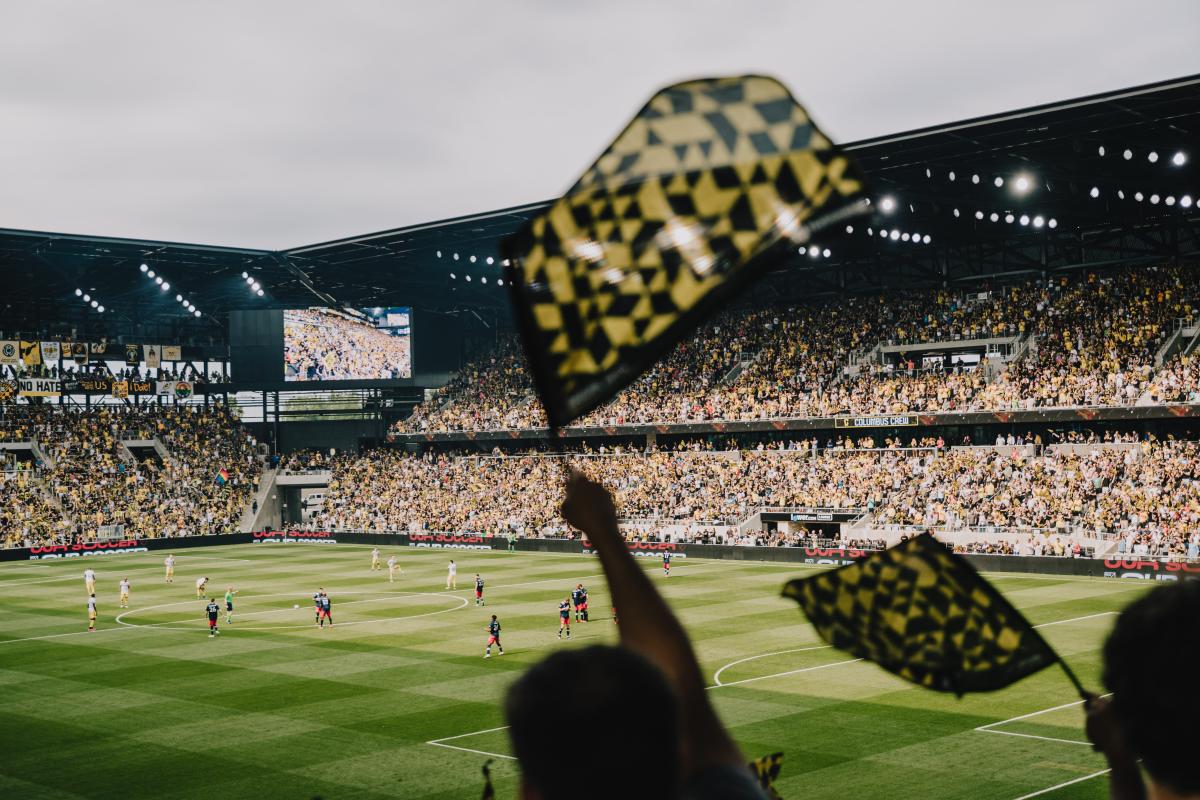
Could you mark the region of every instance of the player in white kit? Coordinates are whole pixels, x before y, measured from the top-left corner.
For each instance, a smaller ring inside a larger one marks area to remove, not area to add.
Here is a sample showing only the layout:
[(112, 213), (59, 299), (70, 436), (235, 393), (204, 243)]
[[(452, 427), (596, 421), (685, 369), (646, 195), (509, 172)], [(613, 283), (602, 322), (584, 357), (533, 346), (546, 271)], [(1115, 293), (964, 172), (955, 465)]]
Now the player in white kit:
[(402, 572), (402, 570), (398, 565), (398, 561), (396, 555), (391, 555), (387, 561), (389, 576), (389, 582), (394, 582), (395, 575), (397, 571)]
[(119, 605), (122, 608), (128, 608), (130, 595), (131, 584), (127, 576), (120, 581), (119, 586), (120, 590)]
[(85, 581), (85, 585), (88, 595), (95, 595), (95, 587), (96, 575), (93, 569), (89, 567), (83, 572), (83, 577)]
[(446, 589), (457, 588), (457, 584), (456, 580), (457, 576), (457, 567), (455, 561), (451, 560), (448, 566), (448, 572)]
[(165, 581), (169, 583), (173, 583), (175, 562), (175, 557), (170, 553), (164, 560), (165, 572)]

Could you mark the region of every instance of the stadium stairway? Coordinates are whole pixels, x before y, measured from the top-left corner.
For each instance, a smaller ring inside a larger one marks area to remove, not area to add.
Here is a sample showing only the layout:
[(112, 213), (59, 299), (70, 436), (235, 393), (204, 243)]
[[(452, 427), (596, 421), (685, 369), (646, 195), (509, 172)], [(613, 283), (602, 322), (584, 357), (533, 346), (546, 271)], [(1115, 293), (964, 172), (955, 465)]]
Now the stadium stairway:
[(258, 490), (244, 509), (238, 527), (239, 532), (247, 533), (266, 528), (277, 528), (280, 523), (280, 511), (277, 499), (276, 480), (279, 470), (275, 468), (263, 468)]

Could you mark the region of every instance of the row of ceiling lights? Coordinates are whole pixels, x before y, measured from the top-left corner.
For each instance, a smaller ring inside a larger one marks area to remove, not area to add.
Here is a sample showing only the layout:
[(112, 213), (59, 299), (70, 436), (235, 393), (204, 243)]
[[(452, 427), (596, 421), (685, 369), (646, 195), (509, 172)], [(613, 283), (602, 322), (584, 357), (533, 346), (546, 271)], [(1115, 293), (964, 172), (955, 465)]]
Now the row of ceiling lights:
[[(1170, 162), (1173, 166), (1180, 167), (1187, 163), (1187, 154), (1181, 150), (1175, 152), (1171, 157)], [(1149, 163), (1157, 163), (1160, 159), (1159, 153), (1155, 150), (1151, 150), (1147, 152), (1146, 157)], [(1122, 159), (1129, 161), (1133, 159), (1135, 155), (1134, 151), (1129, 148), (1125, 148), (1121, 153)], [(1104, 157), (1107, 155), (1107, 150), (1104, 145), (1100, 145), (1097, 150), (1099, 156)]]
[(250, 291), (258, 297), (263, 297), (265, 293), (260, 284), (251, 276), (245, 270), (240, 274), (245, 281)]
[[(465, 281), (469, 283), (473, 281), (472, 275), (467, 274), (463, 276)], [(480, 283), (486, 285), (489, 279), (485, 276), (481, 276), (479, 279)], [(497, 286), (502, 287), (505, 285), (504, 280), (499, 278), (495, 281)], [(450, 279), (457, 280), (458, 275), (452, 271), (449, 275)]]
[(89, 294), (84, 292), (81, 288), (76, 288), (75, 292), (75, 296), (80, 298), (86, 304), (87, 304), (98, 313), (105, 313), (105, 307)]
[[(1046, 227), (1053, 229), (1058, 227), (1057, 219), (1052, 217), (1048, 218), (1040, 214), (1029, 215), (1024, 213), (1019, 216), (1010, 211), (1006, 211), (1003, 215), (995, 211), (989, 213), (977, 209), (974, 213), (975, 219), (979, 221), (987, 219), (994, 223), (1002, 221), (1009, 224), (1018, 223), (1023, 226), (1031, 225), (1036, 228)], [(953, 215), (957, 218), (961, 218), (961, 211), (957, 208), (953, 208)]]
[[(495, 258), (491, 256), (487, 256), (483, 262), (490, 266), (495, 264)], [(461, 257), (457, 251), (450, 254), (450, 258), (455, 261), (459, 261)], [(468, 255), (467, 260), (471, 263), (477, 263), (478, 259), (477, 255)], [(443, 258), (443, 251), (437, 250), (435, 254), (438, 259)], [(509, 260), (505, 259), (500, 263), (504, 266), (509, 266)]]
[[(1186, 193), (1177, 199), (1174, 195), (1167, 195), (1163, 197), (1156, 193), (1152, 193), (1148, 197), (1139, 190), (1129, 195), (1122, 189), (1117, 189), (1116, 196), (1123, 201), (1129, 197), (1140, 203), (1147, 198), (1151, 204), (1156, 205), (1161, 201), (1168, 206), (1174, 206), (1177, 202), (1183, 208), (1191, 208), (1194, 203), (1192, 196)], [(1094, 199), (1100, 198), (1103, 193), (1099, 186), (1093, 186), (1088, 194)]]
[[(153, 279), (155, 283), (162, 292), (169, 292), (171, 284), (153, 270), (148, 264), (142, 263), (139, 270), (149, 279)], [(189, 313), (198, 319), (203, 315), (194, 305), (181, 294), (176, 293), (175, 297), (176, 301)]]

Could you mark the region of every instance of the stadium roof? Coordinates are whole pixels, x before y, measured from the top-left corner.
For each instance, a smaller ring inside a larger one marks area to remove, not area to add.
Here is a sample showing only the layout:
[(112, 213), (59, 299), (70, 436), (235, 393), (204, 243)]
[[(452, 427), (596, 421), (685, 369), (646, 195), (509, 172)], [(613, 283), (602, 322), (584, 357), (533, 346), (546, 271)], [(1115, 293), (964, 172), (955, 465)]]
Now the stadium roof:
[[(798, 294), (955, 283), (1114, 263), (1151, 263), (1200, 256), (1200, 75), (845, 144), (867, 171), (878, 210), (873, 220), (778, 269), (773, 279), (779, 290)], [(24, 328), (51, 321), (94, 320), (95, 314), (73, 292), (81, 287), (122, 319), (185, 318), (177, 293), (203, 311), (201, 321), (188, 316), (186, 325), (219, 326), (228, 309), (262, 306), (290, 307), (324, 303), (349, 306), (410, 305), (443, 309), (504, 307), (507, 295), (499, 286), (498, 242), (548, 205), (539, 203), (276, 251), (0, 229), (0, 269), (6, 290), (0, 312), (0, 329)], [(165, 293), (138, 268), (144, 262), (173, 286)], [(243, 272), (261, 283), (265, 296), (257, 297), (242, 277)]]

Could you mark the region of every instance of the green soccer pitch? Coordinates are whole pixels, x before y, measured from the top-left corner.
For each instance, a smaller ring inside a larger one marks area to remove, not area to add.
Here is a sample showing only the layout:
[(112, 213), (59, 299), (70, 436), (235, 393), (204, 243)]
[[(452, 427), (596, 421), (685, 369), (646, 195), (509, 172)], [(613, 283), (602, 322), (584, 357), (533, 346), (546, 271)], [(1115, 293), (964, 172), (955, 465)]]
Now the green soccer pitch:
[[(525, 667), (558, 648), (616, 641), (608, 595), (596, 561), (587, 556), (383, 548), (383, 559), (396, 552), (403, 570), (394, 583), (370, 569), (368, 546), (264, 544), (178, 550), (175, 583), (163, 582), (163, 552), (0, 565), (0, 797), (23, 798), (478, 798), (481, 766), (490, 757), (499, 798), (515, 797), (517, 771), (503, 727), (501, 701), (506, 688)], [(782, 750), (786, 757), (777, 787), (785, 798), (1102, 798), (1105, 794), (1104, 762), (1084, 741), (1078, 700), (1059, 669), (1048, 669), (1001, 692), (957, 698), (914, 688), (869, 664), (822, 645), (793, 602), (778, 596), (784, 581), (817, 567), (676, 559), (668, 579), (653, 560), (645, 565), (692, 635), (718, 710), (750, 758)], [(1114, 580), (1005, 575), (993, 579), (1089, 685), (1098, 688), (1099, 649), (1119, 610), (1146, 587)], [(572, 624), (572, 641), (557, 640), (557, 604), (578, 581), (590, 589), (591, 622)], [(209, 576), (209, 591), (222, 605), (220, 637), (210, 639), (194, 589), (197, 576)], [(485, 623), (494, 612), (502, 622), (505, 655), (484, 660)], [(88, 634), (83, 569), (97, 570), (98, 630)], [(335, 628), (316, 629), (311, 597), (320, 585), (330, 592)], [(574, 731), (564, 731), (560, 758), (588, 759), (588, 746), (576, 747)], [(223, 594), (230, 585), (238, 590), (233, 625), (224, 624)], [(127, 575), (133, 586), (130, 609), (118, 609), (118, 582)], [(474, 606), (473, 576), (479, 571), (487, 582), (485, 608)], [(445, 591), (448, 559), (458, 561), (458, 589)]]

